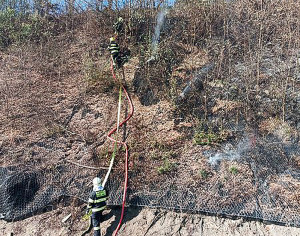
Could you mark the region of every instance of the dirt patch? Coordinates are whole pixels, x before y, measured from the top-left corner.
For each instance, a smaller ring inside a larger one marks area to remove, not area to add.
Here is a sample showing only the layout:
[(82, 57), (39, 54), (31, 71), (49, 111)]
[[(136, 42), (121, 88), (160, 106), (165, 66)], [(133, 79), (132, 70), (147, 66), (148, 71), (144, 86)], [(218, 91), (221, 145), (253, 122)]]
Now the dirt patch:
[[(293, 227), (287, 227), (271, 224), (240, 219), (232, 219), (196, 214), (181, 213), (156, 209), (138, 208), (127, 208), (124, 223), (118, 235), (123, 236), (133, 235), (140, 236), (168, 236), (172, 235), (177, 236), (183, 235), (196, 236), (225, 236), (223, 235), (240, 236), (245, 235), (250, 236), (254, 235), (277, 236), (296, 236), (300, 235), (300, 229)], [(80, 207), (67, 207), (65, 208), (60, 208), (44, 214), (35, 216), (21, 221), (8, 223), (4, 221), (0, 221), (0, 234), (5, 236), (11, 233), (16, 236), (23, 235), (43, 235), (48, 236), (57, 235), (61, 236), (68, 235), (80, 235), (87, 225), (87, 222), (81, 219), (79, 215), (76, 216)], [(102, 235), (108, 236), (112, 234), (115, 229), (119, 219), (120, 209), (107, 210), (105, 220), (101, 225)], [(74, 215), (66, 222), (62, 223), (63, 218), (70, 213)]]

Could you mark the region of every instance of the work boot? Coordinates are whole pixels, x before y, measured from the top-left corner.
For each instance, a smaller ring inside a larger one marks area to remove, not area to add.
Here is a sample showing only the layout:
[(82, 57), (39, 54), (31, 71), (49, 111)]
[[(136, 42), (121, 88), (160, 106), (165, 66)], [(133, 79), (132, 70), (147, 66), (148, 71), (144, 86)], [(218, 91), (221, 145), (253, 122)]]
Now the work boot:
[(101, 236), (101, 231), (99, 230), (95, 230), (94, 232), (94, 236)]

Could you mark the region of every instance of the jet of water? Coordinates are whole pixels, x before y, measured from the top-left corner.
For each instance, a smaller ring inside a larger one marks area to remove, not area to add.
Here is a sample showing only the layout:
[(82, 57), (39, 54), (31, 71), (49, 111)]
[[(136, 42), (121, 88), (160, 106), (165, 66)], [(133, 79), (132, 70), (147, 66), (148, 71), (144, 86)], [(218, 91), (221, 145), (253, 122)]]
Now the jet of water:
[(159, 12), (157, 16), (157, 20), (154, 32), (152, 39), (151, 50), (151, 56), (149, 60), (148, 61), (154, 60), (158, 50), (158, 46), (160, 37), (161, 30), (165, 20), (166, 14), (167, 16), (168, 10), (164, 7), (162, 7)]

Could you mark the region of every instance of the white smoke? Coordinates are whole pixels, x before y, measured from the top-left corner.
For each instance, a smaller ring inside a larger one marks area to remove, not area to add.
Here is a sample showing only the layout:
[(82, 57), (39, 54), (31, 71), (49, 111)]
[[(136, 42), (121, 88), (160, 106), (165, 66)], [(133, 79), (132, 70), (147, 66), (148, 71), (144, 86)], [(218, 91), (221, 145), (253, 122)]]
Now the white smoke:
[(220, 161), (224, 160), (228, 160), (231, 161), (240, 159), (242, 154), (246, 151), (248, 150), (252, 147), (251, 142), (252, 141), (248, 138), (246, 138), (241, 141), (240, 141), (236, 147), (234, 147), (230, 144), (226, 144), (223, 150), (222, 151), (215, 154), (210, 155), (208, 160), (211, 165), (217, 165)]
[(156, 55), (158, 50), (158, 46), (160, 37), (160, 33), (165, 20), (166, 14), (167, 16), (168, 10), (164, 7), (162, 7), (159, 12), (157, 16), (157, 20), (154, 32), (152, 39), (151, 50), (151, 58), (149, 59), (154, 59)]

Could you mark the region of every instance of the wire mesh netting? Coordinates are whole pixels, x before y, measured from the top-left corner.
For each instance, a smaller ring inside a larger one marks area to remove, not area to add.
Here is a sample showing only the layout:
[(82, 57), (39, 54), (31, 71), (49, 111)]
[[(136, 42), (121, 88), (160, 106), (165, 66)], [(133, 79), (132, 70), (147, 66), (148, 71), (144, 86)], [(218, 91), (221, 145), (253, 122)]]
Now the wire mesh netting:
[[(40, 170), (29, 166), (7, 167), (0, 167), (1, 190), (0, 199), (1, 199), (0, 208), (0, 217), (8, 221), (22, 219), (26, 217), (31, 216), (63, 197), (75, 197), (85, 201), (89, 195), (91, 189), (90, 176), (91, 172), (98, 173), (95, 171), (90, 171), (87, 173), (83, 173), (82, 168), (64, 165), (55, 166), (55, 169), (46, 169)], [(119, 204), (118, 200), (122, 194), (122, 190), (119, 186), (118, 181), (115, 179), (113, 186), (109, 180), (107, 186), (114, 194), (111, 200), (111, 204)]]
[[(166, 184), (159, 187), (152, 187), (147, 191), (135, 193), (131, 197), (131, 204), (141, 206), (148, 206), (195, 211), (226, 215), (246, 217), (286, 224), (296, 226), (300, 226), (300, 213), (298, 196), (299, 192), (300, 175), (299, 164), (295, 162), (294, 156), (299, 156), (299, 147), (294, 145), (257, 143), (255, 147), (244, 151), (240, 156), (238, 161), (246, 166), (241, 170), (249, 174), (244, 174), (242, 178), (237, 176), (231, 179), (227, 176), (228, 179), (222, 177), (222, 173), (219, 173), (219, 178), (213, 181), (202, 182), (193, 186), (184, 186), (176, 184), (176, 180), (166, 181)], [(216, 167), (218, 172), (222, 171), (221, 167)], [(218, 165), (222, 165), (223, 159)]]
[[(234, 161), (239, 164), (239, 171), (244, 173), (235, 173), (233, 170), (231, 175), (224, 175), (222, 165), (229, 160), (222, 159), (213, 164), (217, 178), (205, 181), (194, 180), (194, 184), (186, 185), (180, 176), (165, 175), (162, 182), (157, 179), (151, 183), (141, 182), (137, 175), (131, 175), (130, 180), (129, 195), (127, 201), (127, 205), (159, 208), (185, 210), (195, 212), (205, 212), (209, 213), (253, 218), (286, 224), (300, 227), (300, 216), (299, 197), (300, 175), (299, 164), (296, 157), (300, 154), (299, 146), (294, 144), (256, 142), (255, 146), (241, 151), (239, 159)], [(18, 220), (32, 215), (64, 196), (70, 196), (86, 201), (91, 187), (91, 174), (103, 176), (105, 171), (87, 171), (83, 168), (72, 165), (59, 165), (55, 168), (49, 169), (35, 169), (27, 166), (9, 167), (1, 167), (0, 172), (1, 185), (0, 198), (0, 208), (1, 218), (8, 220)], [(122, 176), (118, 170), (114, 172), (106, 186), (110, 192), (109, 205), (120, 205), (123, 191)], [(137, 186), (136, 181), (140, 181)], [(238, 144), (235, 148), (239, 148)]]
[(291, 155), (282, 155), (292, 150), (300, 150), (280, 144), (276, 146), (266, 146), (260, 145), (251, 151), (247, 151), (242, 157), (241, 162), (248, 166), (251, 173), (250, 178), (242, 180), (242, 184), (236, 178), (236, 185), (227, 185), (218, 180), (212, 184), (206, 183), (196, 186), (191, 187), (189, 186), (179, 187), (175, 185), (167, 185), (159, 189), (154, 189), (145, 195), (138, 194), (132, 199), (132, 203), (142, 206), (161, 207), (174, 208), (184, 210), (201, 211), (211, 213), (237, 216), (241, 216), (277, 222), (286, 223), (290, 225), (300, 226), (300, 211), (298, 202), (296, 199), (298, 195), (300, 175), (298, 164), (293, 162)]

